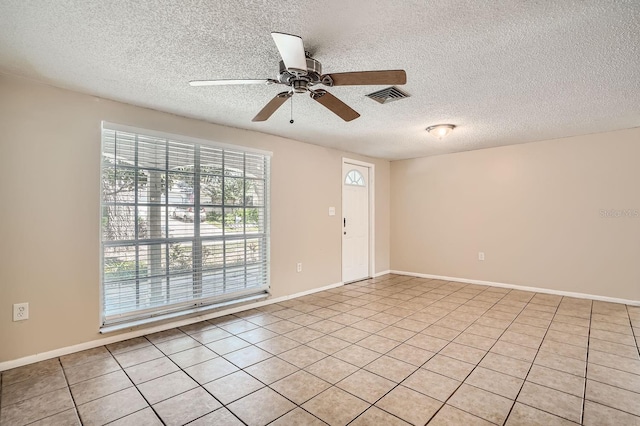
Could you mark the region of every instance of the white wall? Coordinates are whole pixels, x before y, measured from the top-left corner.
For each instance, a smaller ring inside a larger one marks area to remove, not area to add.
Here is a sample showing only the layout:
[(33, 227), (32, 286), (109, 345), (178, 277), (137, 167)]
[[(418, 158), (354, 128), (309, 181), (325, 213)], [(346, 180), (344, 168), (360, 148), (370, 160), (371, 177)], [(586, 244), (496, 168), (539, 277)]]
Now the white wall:
[[(393, 270), (503, 283), (640, 301), (640, 128), (402, 161), (391, 162), (391, 266)], [(602, 210), (630, 210), (631, 217), (603, 218)], [(485, 252), (486, 261), (478, 261), (479, 251)]]

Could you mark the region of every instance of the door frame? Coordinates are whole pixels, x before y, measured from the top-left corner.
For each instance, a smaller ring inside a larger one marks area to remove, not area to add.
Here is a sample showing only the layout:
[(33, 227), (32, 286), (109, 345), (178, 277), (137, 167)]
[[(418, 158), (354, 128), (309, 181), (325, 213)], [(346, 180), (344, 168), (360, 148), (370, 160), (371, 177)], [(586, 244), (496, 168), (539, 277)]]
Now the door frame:
[[(345, 164), (351, 164), (367, 168), (369, 169), (368, 184), (369, 216), (369, 253), (368, 278), (375, 277), (375, 164), (349, 158), (343, 156), (340, 170), (341, 182), (341, 214), (344, 219), (344, 181), (343, 172)], [(344, 285), (343, 273), (344, 236), (342, 226), (343, 221), (341, 219), (340, 224), (341, 246), (341, 280)]]

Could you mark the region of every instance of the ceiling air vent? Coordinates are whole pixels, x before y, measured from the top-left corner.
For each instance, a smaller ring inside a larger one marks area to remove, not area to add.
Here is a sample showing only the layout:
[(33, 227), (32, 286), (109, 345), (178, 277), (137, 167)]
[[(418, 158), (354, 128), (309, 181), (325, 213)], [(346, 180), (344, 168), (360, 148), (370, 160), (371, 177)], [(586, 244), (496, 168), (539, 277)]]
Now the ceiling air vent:
[(366, 96), (382, 104), (389, 103), (398, 100), (410, 97), (410, 95), (402, 91), (394, 86), (386, 88), (366, 95)]

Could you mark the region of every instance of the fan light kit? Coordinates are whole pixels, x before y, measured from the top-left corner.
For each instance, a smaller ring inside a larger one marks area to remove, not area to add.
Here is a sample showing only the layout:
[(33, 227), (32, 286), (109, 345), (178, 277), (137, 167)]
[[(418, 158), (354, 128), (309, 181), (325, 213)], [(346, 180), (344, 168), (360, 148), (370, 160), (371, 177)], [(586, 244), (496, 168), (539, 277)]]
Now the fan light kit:
[(439, 124), (441, 125), (436, 125), (425, 128), (430, 134), (438, 138), (438, 139), (442, 139), (450, 134), (456, 126), (451, 124)]
[(355, 85), (401, 85), (406, 83), (406, 74), (404, 70), (365, 71), (328, 74), (322, 74), (322, 66), (320, 62), (313, 58), (310, 53), (305, 51), (302, 38), (298, 36), (275, 32), (271, 34), (282, 59), (279, 64), (279, 73), (276, 79), (206, 80), (196, 80), (188, 82), (192, 86), (237, 85), (258, 84), (278, 84), (289, 86), (289, 89), (278, 94), (253, 118), (254, 122), (266, 121), (276, 110), (295, 94), (309, 93), (310, 97), (337, 115), (345, 121), (352, 121), (361, 115), (324, 89), (313, 89), (316, 85), (321, 84), (328, 87)]

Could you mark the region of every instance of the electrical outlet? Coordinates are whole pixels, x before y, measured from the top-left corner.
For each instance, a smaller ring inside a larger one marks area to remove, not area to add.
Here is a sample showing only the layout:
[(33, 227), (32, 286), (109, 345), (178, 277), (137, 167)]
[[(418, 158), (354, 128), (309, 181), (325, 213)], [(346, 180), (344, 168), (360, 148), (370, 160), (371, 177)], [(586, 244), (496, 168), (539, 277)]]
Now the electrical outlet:
[(29, 317), (29, 304), (27, 303), (19, 303), (13, 305), (13, 322), (18, 321), (27, 320)]
[(296, 269), (298, 273), (302, 272), (302, 263), (297, 263), (297, 265)]
[(485, 259), (485, 253), (483, 252), (478, 252), (478, 260), (480, 261), (484, 261)]

